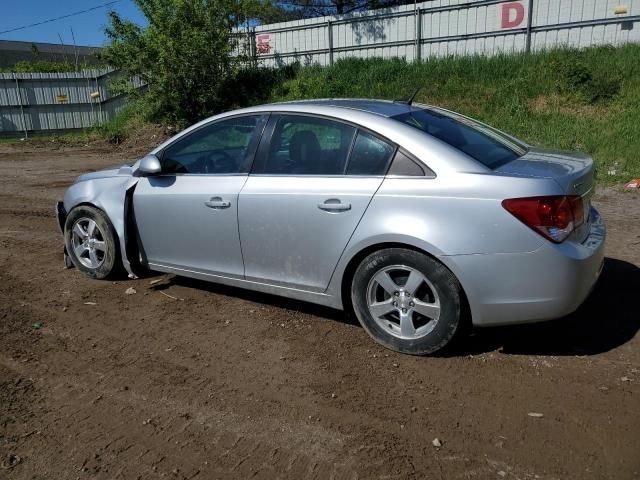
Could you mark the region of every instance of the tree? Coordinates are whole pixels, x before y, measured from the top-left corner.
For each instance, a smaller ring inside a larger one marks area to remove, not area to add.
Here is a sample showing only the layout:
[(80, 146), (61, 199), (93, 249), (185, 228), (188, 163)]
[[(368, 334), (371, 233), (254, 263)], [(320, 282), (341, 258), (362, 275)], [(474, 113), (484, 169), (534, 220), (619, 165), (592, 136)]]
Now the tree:
[(304, 18), (304, 11), (298, 8), (294, 8), (290, 5), (272, 0), (244, 0), (245, 4), (245, 11), (246, 23), (251, 24), (266, 24), (296, 20)]
[(137, 76), (147, 83), (146, 98), (154, 115), (180, 123), (192, 123), (214, 113), (224, 110), (230, 106), (228, 91), (230, 80), (247, 61), (242, 42), (233, 33), (233, 28), (241, 23), (242, 4), (235, 0), (133, 0), (148, 20), (148, 26), (144, 28), (122, 18), (114, 11), (109, 12), (110, 22), (106, 30), (110, 43), (100, 55), (107, 63), (121, 70), (126, 76)]
[(292, 12), (296, 12), (301, 18), (308, 18), (326, 15), (339, 15), (352, 13), (358, 11), (379, 9), (414, 3), (412, 0), (276, 0), (276, 6), (285, 11)]

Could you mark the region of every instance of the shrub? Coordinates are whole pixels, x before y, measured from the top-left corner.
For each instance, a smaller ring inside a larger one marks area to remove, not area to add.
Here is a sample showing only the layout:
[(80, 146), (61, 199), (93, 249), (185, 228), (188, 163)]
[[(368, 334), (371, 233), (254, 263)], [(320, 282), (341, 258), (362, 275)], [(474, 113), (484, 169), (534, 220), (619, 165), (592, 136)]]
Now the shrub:
[(229, 108), (233, 103), (225, 88), (236, 73), (246, 63), (232, 30), (237, 22), (237, 3), (233, 0), (134, 0), (149, 22), (146, 29), (122, 18), (115, 12), (110, 12), (110, 24), (105, 31), (112, 42), (103, 50), (102, 58), (111, 65), (121, 70), (128, 76), (138, 76), (147, 83), (148, 87), (145, 97), (155, 116), (183, 125), (193, 123), (211, 114)]
[(621, 91), (621, 77), (615, 72), (598, 73), (594, 74), (591, 68), (587, 66), (580, 52), (574, 51), (560, 51), (558, 56), (552, 60), (551, 65), (552, 69), (555, 74), (555, 85), (558, 93), (571, 95), (589, 104), (612, 99)]
[(612, 99), (620, 93), (622, 81), (620, 75), (614, 72), (612, 72), (609, 76), (599, 75), (592, 77), (590, 81), (583, 87), (583, 93), (587, 102), (592, 104), (601, 101), (607, 101)]
[(144, 101), (139, 100), (128, 104), (111, 120), (101, 125), (97, 126), (92, 129), (101, 137), (111, 143), (118, 144), (122, 143), (133, 129), (142, 125), (147, 121), (149, 116), (148, 112), (148, 108)]

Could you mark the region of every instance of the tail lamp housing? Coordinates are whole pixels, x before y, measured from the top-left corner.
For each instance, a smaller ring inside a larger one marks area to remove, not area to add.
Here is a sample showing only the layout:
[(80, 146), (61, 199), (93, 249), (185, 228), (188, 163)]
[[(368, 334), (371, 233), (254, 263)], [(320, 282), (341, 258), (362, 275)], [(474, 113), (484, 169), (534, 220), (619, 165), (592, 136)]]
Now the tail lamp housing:
[(502, 206), (510, 213), (530, 228), (554, 243), (561, 243), (578, 227), (584, 223), (585, 216), (583, 199), (579, 196), (542, 196), (538, 197), (531, 197), (507, 199), (502, 201)]

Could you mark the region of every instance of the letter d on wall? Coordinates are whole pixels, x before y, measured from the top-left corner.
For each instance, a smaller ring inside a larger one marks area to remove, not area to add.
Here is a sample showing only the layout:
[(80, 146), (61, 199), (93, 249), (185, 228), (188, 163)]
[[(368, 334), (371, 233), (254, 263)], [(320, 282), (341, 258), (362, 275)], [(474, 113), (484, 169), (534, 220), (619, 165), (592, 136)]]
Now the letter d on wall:
[(502, 4), (502, 18), (501, 29), (518, 27), (523, 21), (525, 16), (525, 11), (524, 7), (522, 3), (516, 2), (511, 2)]

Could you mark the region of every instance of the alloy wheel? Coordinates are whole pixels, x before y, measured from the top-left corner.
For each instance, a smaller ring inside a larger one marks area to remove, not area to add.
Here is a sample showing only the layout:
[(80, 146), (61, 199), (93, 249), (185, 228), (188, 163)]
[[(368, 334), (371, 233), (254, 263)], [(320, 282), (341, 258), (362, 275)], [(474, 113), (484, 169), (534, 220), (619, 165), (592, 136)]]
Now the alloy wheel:
[(369, 312), (377, 324), (393, 336), (403, 339), (417, 339), (429, 334), (435, 327), (440, 317), (440, 300), (434, 287), (427, 277), (412, 267), (401, 265), (392, 265), (379, 270), (370, 280), (367, 290), (367, 304)]
[(95, 269), (99, 267), (104, 261), (107, 246), (104, 235), (100, 228), (94, 220), (86, 217), (82, 217), (75, 222), (72, 228), (71, 242), (74, 253), (78, 260), (87, 268)]

